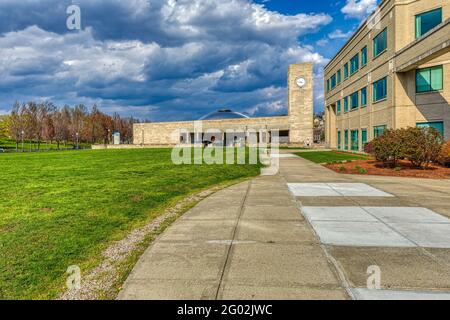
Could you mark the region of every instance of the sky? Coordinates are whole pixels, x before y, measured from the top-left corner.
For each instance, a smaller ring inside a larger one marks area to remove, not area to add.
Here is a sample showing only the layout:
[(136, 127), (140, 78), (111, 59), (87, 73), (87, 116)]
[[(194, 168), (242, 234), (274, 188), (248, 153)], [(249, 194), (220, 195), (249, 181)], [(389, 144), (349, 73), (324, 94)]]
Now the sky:
[[(213, 111), (226, 108), (253, 116), (287, 115), (287, 68), (290, 63), (315, 62), (315, 96), (314, 107), (316, 112), (323, 110), (323, 68), (364, 20), (374, 9), (379, 0), (129, 0), (0, 0), (0, 114), (9, 112), (15, 101), (51, 101), (57, 105), (96, 104), (103, 111), (153, 121), (195, 120)], [(75, 3), (80, 9), (81, 29), (70, 30), (67, 26), (67, 8)]]

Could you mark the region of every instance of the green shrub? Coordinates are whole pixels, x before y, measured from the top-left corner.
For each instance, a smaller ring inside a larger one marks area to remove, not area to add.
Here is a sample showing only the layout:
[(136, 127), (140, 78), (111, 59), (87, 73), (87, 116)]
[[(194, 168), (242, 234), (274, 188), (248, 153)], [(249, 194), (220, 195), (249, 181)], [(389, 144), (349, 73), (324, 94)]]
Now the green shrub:
[(359, 174), (367, 174), (367, 170), (364, 168), (358, 165), (358, 166), (355, 167), (355, 170), (358, 171)]
[(433, 128), (409, 128), (405, 130), (405, 136), (404, 157), (410, 161), (415, 166), (420, 168), (433, 162), (437, 162), (442, 148), (442, 138), (439, 132)]
[(394, 171), (399, 172), (403, 169), (400, 167), (396, 167), (395, 166)]
[(339, 166), (339, 171), (342, 172), (346, 172), (347, 171), (346, 167), (342, 166), (340, 168)]
[(378, 161), (382, 161), (383, 163), (392, 162), (394, 168), (400, 159), (408, 159), (414, 165), (418, 167), (434, 162), (438, 160), (442, 145), (442, 140), (439, 132), (432, 128), (413, 128), (411, 127), (406, 129), (388, 130), (381, 136), (373, 140), (366, 148)]
[(447, 141), (442, 147), (440, 152), (438, 161), (443, 165), (449, 165), (450, 163), (450, 141)]

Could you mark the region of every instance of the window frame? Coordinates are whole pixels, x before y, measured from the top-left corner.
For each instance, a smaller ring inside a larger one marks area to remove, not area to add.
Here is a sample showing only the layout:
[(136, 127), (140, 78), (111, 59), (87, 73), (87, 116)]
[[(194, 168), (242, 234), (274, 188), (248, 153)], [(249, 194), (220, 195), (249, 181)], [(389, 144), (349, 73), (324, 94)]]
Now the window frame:
[[(382, 136), (387, 129), (387, 125), (380, 125), (378, 126), (374, 126), (373, 128), (374, 134), (374, 138), (376, 138)], [(381, 134), (377, 134), (378, 130), (381, 129), (382, 127), (383, 131)]]
[[(416, 15), (415, 16), (414, 23), (415, 21), (415, 38), (418, 39), (420, 38), (437, 26), (443, 22), (443, 8), (441, 7), (434, 9), (424, 12), (420, 13)], [(419, 31), (418, 24), (418, 19), (425, 15), (433, 13), (439, 11), (440, 11), (440, 22), (430, 29), (425, 32), (422, 32), (422, 25)], [(420, 30), (420, 34), (419, 36), (419, 32)]]
[(349, 63), (345, 63), (347, 64), (344, 64), (344, 80), (347, 80), (349, 77)]
[[(430, 93), (443, 91), (444, 89), (444, 70), (443, 65), (438, 65), (436, 66), (418, 69), (416, 69), (415, 82), (416, 90), (416, 94)], [(418, 83), (418, 77), (421, 72), (426, 72), (429, 71), (429, 79), (428, 84), (429, 86), (429, 90), (419, 90)], [(433, 88), (433, 79), (432, 77), (433, 75), (432, 71), (434, 70), (440, 70), (441, 79), (440, 82), (441, 83), (441, 87), (437, 89)]]
[[(366, 46), (361, 49), (361, 68), (365, 67), (367, 65), (368, 61), (368, 50), (367, 46)], [(365, 56), (365, 60), (364, 58)]]
[(349, 62), (350, 68), (350, 76), (351, 76), (358, 72), (360, 68), (359, 57), (359, 52), (350, 59), (350, 64)]
[[(373, 83), (372, 87), (373, 91), (373, 97), (372, 102), (375, 103), (377, 103), (386, 100), (388, 96), (388, 78), (387, 76), (385, 77), (380, 79), (374, 82)], [(378, 94), (378, 89), (376, 86), (380, 81), (385, 81), (385, 94), (384, 96), (380, 98), (376, 98), (377, 92)]]
[[(360, 100), (361, 108), (367, 107), (368, 102), (367, 97), (367, 87), (363, 87), (362, 89), (361, 87), (360, 94)], [(364, 103), (363, 100), (363, 95), (365, 98)], [(364, 96), (363, 94), (364, 91)]]
[[(373, 58), (375, 59), (387, 51), (388, 45), (388, 29), (387, 27), (384, 29), (374, 37), (373, 42)], [(385, 34), (385, 48), (384, 46), (383, 50), (379, 51), (378, 50), (377, 41), (376, 43), (377, 39), (383, 34)], [(378, 53), (377, 55), (376, 51), (378, 51)]]
[[(357, 91), (350, 95), (350, 109), (351, 111), (356, 110), (359, 108), (359, 91)], [(354, 102), (356, 102), (356, 105), (354, 105)]]

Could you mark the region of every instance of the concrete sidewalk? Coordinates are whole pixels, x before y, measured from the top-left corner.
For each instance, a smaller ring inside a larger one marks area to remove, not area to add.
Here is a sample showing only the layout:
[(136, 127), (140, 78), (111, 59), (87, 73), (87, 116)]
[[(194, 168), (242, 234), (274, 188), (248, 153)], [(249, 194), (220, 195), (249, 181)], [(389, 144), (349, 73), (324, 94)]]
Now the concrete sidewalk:
[(285, 180), (280, 176), (257, 178), (249, 182), (235, 186), (211, 196), (187, 213), (164, 233), (143, 255), (125, 284), (118, 299), (317, 299), (346, 299), (347, 296), (312, 231), (300, 213), (298, 205), (289, 192)]
[[(430, 209), (443, 216), (450, 217), (450, 181), (400, 178), (342, 175), (300, 158), (280, 158), (280, 175), (256, 178), (251, 181), (224, 190), (204, 200), (175, 223), (149, 247), (136, 266), (124, 286), (118, 299), (329, 299), (372, 298), (364, 290), (367, 280), (367, 267), (377, 265), (382, 271), (382, 288), (388, 290), (377, 292), (377, 297), (402, 297), (402, 290), (409, 290), (410, 296), (424, 297), (421, 292), (450, 292), (450, 249), (417, 248), (339, 246), (322, 244), (310, 224), (301, 213), (302, 207), (422, 207)], [(293, 197), (288, 188), (287, 183), (355, 183), (364, 184), (392, 195), (391, 197), (368, 197), (354, 196), (328, 197)], [(419, 292), (412, 295), (412, 289)], [(435, 298), (433, 294), (425, 296)]]

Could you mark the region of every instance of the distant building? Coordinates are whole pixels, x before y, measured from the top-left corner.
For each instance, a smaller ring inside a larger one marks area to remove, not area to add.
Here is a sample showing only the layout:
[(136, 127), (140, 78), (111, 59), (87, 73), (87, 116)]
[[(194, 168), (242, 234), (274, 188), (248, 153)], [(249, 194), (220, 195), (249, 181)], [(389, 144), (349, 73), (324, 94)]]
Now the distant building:
[(450, 139), (450, 0), (383, 0), (377, 11), (364, 23), (325, 68), (325, 107), (326, 139), (327, 145), (333, 148), (357, 151), (362, 149), (367, 142), (380, 135), (388, 128), (418, 127), (433, 127), (440, 131), (446, 139)]
[[(272, 141), (272, 136), (275, 131), (279, 131), (280, 142), (287, 145), (306, 146), (312, 144), (313, 138), (313, 63), (290, 65), (288, 73), (288, 108), (289, 114), (285, 116), (250, 118), (242, 114), (225, 109), (214, 112), (196, 121), (141, 123), (134, 125), (134, 144), (144, 146), (173, 146), (179, 144), (197, 144), (206, 141), (212, 141), (216, 144), (228, 145), (238, 143), (246, 144), (250, 141), (259, 141), (265, 143)], [(227, 136), (227, 131), (232, 131), (232, 134)], [(201, 125), (200, 132), (197, 126)]]

